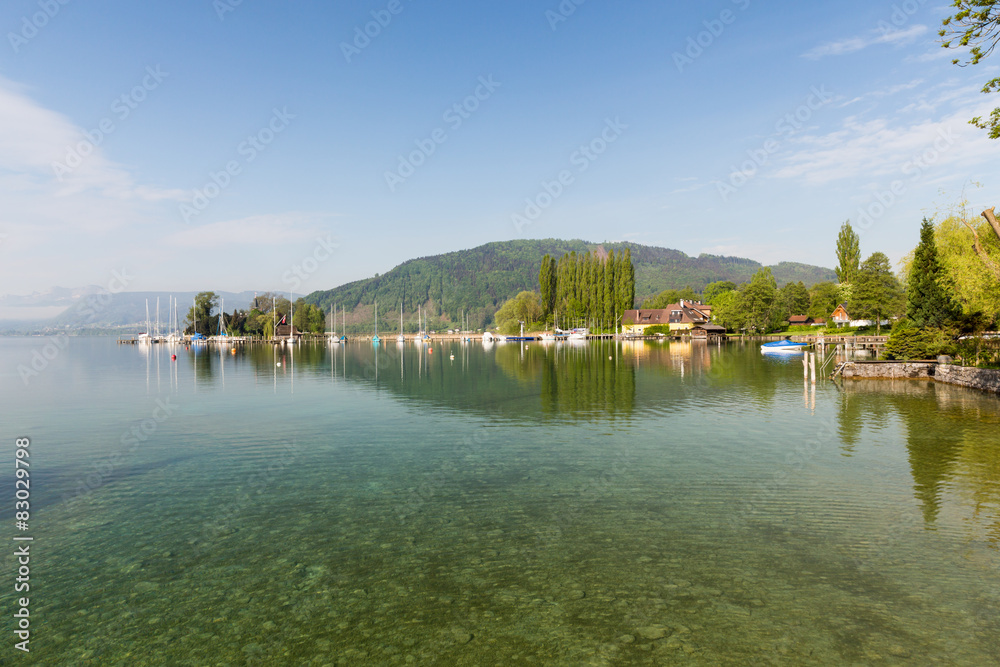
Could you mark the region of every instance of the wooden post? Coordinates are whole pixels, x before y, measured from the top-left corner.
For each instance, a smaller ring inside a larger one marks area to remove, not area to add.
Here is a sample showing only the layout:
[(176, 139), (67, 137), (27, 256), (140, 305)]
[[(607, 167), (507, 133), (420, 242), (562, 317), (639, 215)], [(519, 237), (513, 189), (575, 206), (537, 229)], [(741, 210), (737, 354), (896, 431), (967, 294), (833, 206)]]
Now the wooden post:
[(810, 353), (810, 360), (811, 380), (812, 384), (816, 384), (816, 365), (815, 352)]
[(808, 380), (808, 351), (803, 356), (804, 379), (804, 380)]

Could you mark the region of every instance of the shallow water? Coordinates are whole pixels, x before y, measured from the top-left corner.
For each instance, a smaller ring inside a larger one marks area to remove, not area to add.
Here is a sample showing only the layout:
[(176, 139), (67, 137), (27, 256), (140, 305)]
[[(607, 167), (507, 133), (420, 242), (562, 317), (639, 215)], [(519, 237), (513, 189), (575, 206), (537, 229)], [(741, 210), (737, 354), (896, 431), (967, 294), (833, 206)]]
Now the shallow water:
[[(529, 664), (996, 664), (1000, 659), (1000, 400), (994, 395), (920, 381), (803, 384), (801, 358), (764, 359), (755, 346), (671, 343), (477, 344), (304, 346), (292, 352), (265, 347), (229, 352), (119, 346), (111, 339), (71, 338), (35, 375), (19, 376), (48, 339), (0, 339), (4, 436), (10, 453), (18, 435), (32, 438), (32, 659), (40, 664), (122, 665)], [(3, 584), (0, 604), (13, 609), (12, 585)], [(12, 503), (4, 501), (3, 519), (14, 536)], [(17, 655), (9, 631), (0, 656)], [(13, 581), (14, 559), (8, 553), (4, 570)], [(12, 462), (3, 487), (13, 496)]]

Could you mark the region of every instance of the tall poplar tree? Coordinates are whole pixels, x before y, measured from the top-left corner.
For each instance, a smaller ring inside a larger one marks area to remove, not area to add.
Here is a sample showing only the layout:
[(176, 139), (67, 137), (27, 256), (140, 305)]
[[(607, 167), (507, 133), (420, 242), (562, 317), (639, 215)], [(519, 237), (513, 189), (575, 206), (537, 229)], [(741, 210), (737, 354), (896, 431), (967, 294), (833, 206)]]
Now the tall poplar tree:
[(840, 283), (852, 283), (859, 269), (860, 261), (860, 248), (859, 237), (852, 228), (848, 220), (842, 226), (836, 244), (836, 254), (838, 262), (836, 272)]
[(615, 310), (615, 294), (617, 262), (614, 250), (611, 250), (605, 263), (602, 300), (603, 311), (602, 316), (603, 321), (611, 325), (616, 317)]
[(555, 261), (550, 255), (546, 254), (542, 259), (539, 274), (539, 284), (543, 313), (543, 318), (547, 319), (553, 312), (556, 300), (557, 269)]

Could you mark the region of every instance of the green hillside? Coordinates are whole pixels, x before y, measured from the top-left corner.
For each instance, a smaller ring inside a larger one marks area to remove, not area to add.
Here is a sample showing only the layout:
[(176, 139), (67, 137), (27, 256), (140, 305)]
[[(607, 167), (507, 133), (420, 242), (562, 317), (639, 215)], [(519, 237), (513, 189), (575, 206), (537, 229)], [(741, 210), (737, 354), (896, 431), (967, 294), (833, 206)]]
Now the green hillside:
[[(418, 304), (432, 318), (429, 329), (460, 322), (464, 311), (472, 327), (481, 327), (490, 322), (493, 314), (502, 303), (520, 291), (536, 289), (541, 258), (547, 253), (557, 257), (572, 251), (583, 253), (602, 247), (620, 253), (628, 246), (636, 269), (636, 303), (667, 289), (678, 289), (688, 286), (699, 292), (710, 282), (727, 279), (737, 283), (747, 281), (763, 265), (750, 259), (707, 255), (691, 257), (680, 251), (631, 243), (592, 243), (580, 240), (541, 239), (494, 242), (476, 248), (410, 260), (381, 275), (345, 284), (330, 290), (313, 292), (304, 300), (327, 310), (334, 304), (352, 311), (366, 305), (370, 318), (372, 304), (377, 297), (382, 318), (391, 322), (402, 301), (407, 321), (414, 319)], [(825, 268), (790, 262), (783, 262), (771, 267), (779, 285), (800, 280), (808, 286), (820, 281), (837, 280), (834, 271)]]

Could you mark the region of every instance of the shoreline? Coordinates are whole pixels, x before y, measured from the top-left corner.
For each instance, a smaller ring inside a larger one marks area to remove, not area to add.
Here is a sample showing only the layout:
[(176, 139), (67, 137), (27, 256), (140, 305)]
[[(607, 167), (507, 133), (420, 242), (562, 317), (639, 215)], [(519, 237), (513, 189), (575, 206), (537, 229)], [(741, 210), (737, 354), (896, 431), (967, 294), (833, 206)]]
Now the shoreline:
[(1000, 395), (1000, 370), (974, 368), (940, 363), (936, 361), (850, 361), (844, 363), (840, 373), (845, 379), (922, 379), (975, 389), (985, 392)]

